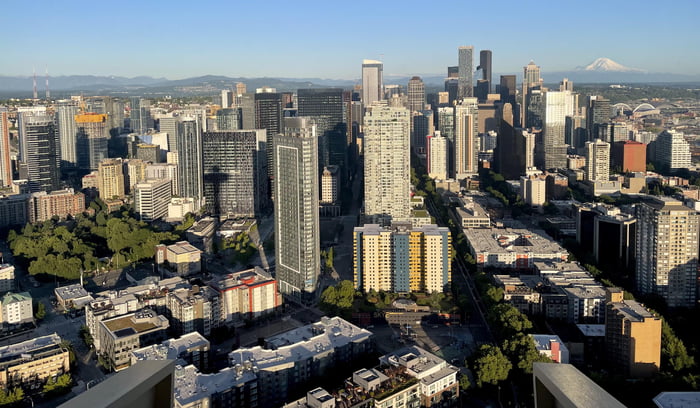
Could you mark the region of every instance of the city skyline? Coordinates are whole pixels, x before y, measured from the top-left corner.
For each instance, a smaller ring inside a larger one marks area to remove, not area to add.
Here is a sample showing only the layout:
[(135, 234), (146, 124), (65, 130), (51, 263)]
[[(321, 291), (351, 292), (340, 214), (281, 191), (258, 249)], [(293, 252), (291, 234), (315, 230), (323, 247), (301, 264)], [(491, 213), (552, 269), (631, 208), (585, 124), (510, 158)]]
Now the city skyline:
[[(493, 69), (495, 73), (519, 72), (531, 59), (549, 72), (569, 70), (587, 64), (600, 57), (608, 57), (626, 66), (653, 72), (700, 74), (700, 53), (690, 52), (699, 39), (692, 20), (700, 9), (700, 4), (688, 1), (674, 3), (674, 7), (659, 7), (651, 14), (646, 6), (635, 7), (595, 1), (580, 9), (546, 1), (536, 7), (538, 24), (525, 24), (523, 18), (533, 13), (532, 5), (506, 2), (496, 9), (485, 4), (453, 4), (448, 14), (435, 9), (435, 19), (426, 16), (423, 3), (371, 3), (372, 13), (357, 14), (365, 2), (331, 5), (314, 1), (290, 7), (285, 3), (273, 2), (262, 12), (256, 4), (198, 3), (199, 13), (188, 3), (176, 2), (139, 4), (137, 13), (120, 14), (113, 4), (67, 5), (42, 2), (30, 12), (20, 3), (10, 3), (5, 6), (8, 32), (23, 33), (13, 38), (12, 47), (7, 47), (2, 75), (31, 75), (33, 69), (42, 77), (47, 67), (50, 76), (92, 74), (133, 77), (143, 75), (176, 79), (208, 74), (247, 77), (312, 77), (355, 80), (360, 77), (359, 60), (380, 59), (386, 67), (386, 75), (442, 74), (446, 67), (458, 64), (454, 49), (461, 45), (473, 45), (475, 52), (485, 49), (493, 50)], [(406, 27), (423, 26), (432, 33), (428, 36), (421, 30), (408, 30), (399, 36), (396, 25), (387, 21), (401, 21)], [(180, 35), (169, 35), (169, 29), (190, 25), (194, 30)], [(135, 3), (128, 0), (120, 3), (121, 11), (135, 9)], [(525, 30), (528, 35), (528, 47), (518, 41)], [(481, 16), (464, 23), (464, 15)], [(372, 30), (352, 29), (372, 26)], [(53, 24), (37, 24), (46, 20)]]

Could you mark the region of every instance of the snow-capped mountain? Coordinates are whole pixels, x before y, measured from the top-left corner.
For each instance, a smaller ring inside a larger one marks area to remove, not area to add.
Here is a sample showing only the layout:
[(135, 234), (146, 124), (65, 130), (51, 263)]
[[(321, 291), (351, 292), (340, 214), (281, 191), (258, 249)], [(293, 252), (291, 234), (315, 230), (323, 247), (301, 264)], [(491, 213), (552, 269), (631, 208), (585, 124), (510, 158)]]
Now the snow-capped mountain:
[(576, 71), (583, 71), (606, 72), (645, 72), (639, 69), (627, 67), (612, 60), (608, 58), (598, 58), (590, 64), (584, 67), (576, 67)]

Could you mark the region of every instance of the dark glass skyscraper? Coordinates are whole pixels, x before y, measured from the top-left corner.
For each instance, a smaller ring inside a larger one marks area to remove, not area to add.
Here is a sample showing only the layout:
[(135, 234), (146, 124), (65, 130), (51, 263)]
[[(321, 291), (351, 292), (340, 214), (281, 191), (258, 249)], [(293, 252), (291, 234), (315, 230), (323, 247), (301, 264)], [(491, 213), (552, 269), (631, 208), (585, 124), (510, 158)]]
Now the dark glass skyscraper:
[(344, 118), (343, 101), (343, 88), (321, 88), (319, 89), (301, 89), (297, 90), (298, 116), (303, 117), (326, 117), (316, 122), (319, 135), (319, 155), (323, 160), (318, 166), (336, 165), (343, 168), (346, 162), (347, 144), (347, 125)]
[(26, 165), (29, 188), (31, 192), (52, 191), (59, 188), (60, 153), (58, 147), (58, 138), (53, 117), (40, 111), (19, 112), (19, 142), (20, 160)]
[(226, 218), (253, 217), (263, 214), (269, 207), (269, 199), (267, 177), (266, 133), (263, 129), (257, 130), (243, 130), (208, 132), (203, 133), (203, 163), (205, 208), (209, 213)]
[(480, 62), (479, 67), (482, 72), (482, 79), (488, 81), (488, 92), (489, 94), (492, 82), (492, 52), (489, 50), (480, 50)]
[(204, 197), (203, 180), (202, 136), (201, 128), (197, 120), (192, 117), (184, 117), (178, 124), (178, 135), (177, 142), (179, 179), (181, 196), (193, 198), (198, 211), (203, 204)]

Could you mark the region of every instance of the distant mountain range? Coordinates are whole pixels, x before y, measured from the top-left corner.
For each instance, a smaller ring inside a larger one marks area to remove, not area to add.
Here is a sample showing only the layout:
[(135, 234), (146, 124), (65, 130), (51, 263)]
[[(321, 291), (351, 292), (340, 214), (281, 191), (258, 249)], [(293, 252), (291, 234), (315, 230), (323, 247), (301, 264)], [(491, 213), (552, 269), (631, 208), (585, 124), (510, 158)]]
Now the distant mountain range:
[[(72, 75), (50, 77), (50, 88), (53, 96), (71, 93), (82, 92), (93, 94), (174, 95), (204, 95), (211, 94), (220, 89), (232, 89), (238, 81), (245, 83), (249, 91), (265, 86), (273, 87), (280, 91), (294, 91), (300, 88), (329, 87), (340, 87), (348, 89), (359, 83), (359, 79), (352, 80), (313, 78), (236, 78), (224, 76), (208, 75), (177, 80), (144, 76), (130, 78), (114, 76)], [(608, 58), (599, 58), (587, 65), (577, 67), (573, 70), (553, 72), (544, 69), (541, 74), (546, 83), (556, 83), (565, 78), (580, 83), (700, 83), (700, 75), (689, 75), (662, 73), (649, 73), (639, 69), (624, 66)], [(0, 76), (0, 96), (29, 97), (32, 92), (32, 77), (10, 76)], [(421, 76), (427, 87), (434, 88), (443, 88), (445, 76), (438, 74), (425, 74)], [(407, 84), (411, 76), (386, 74), (383, 81), (387, 84)], [(45, 92), (44, 77), (37, 77), (38, 95), (43, 96)], [(500, 73), (495, 73), (493, 77), (495, 84), (499, 82)], [(516, 72), (517, 79), (521, 80), (522, 72)]]

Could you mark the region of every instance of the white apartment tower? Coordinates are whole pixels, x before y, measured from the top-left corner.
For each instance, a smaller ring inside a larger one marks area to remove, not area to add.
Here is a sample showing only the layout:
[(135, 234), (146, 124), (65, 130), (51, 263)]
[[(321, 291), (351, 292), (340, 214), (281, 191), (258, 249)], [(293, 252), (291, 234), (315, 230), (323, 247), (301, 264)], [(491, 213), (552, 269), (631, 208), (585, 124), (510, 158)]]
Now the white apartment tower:
[(663, 197), (649, 203), (638, 204), (636, 208), (637, 225), (636, 236), (636, 282), (638, 292), (646, 294), (652, 293), (662, 296), (670, 307), (693, 307), (696, 302), (698, 251), (698, 213), (690, 208), (683, 206), (681, 202), (671, 198)]
[(306, 117), (285, 118), (284, 126), (285, 133), (273, 135), (274, 190), (276, 276), (282, 294), (300, 303), (315, 303), (316, 293), (320, 271), (319, 203), (318, 162), (318, 136), (316, 126), (312, 118)]
[(610, 173), (610, 144), (602, 141), (598, 139), (592, 142), (586, 142), (586, 179), (590, 181), (608, 181)]
[(475, 174), (478, 172), (478, 153), (479, 149), (478, 126), (478, 102), (477, 98), (464, 98), (460, 103), (455, 106), (455, 117), (454, 121), (455, 131), (455, 171), (457, 179), (463, 179)]
[(688, 169), (691, 165), (691, 157), (689, 144), (685, 139), (683, 133), (672, 130), (665, 130), (658, 135), (656, 139), (656, 159), (662, 166), (670, 171), (674, 171), (682, 169)]
[(447, 166), (448, 162), (447, 159), (448, 143), (447, 138), (441, 136), (440, 131), (435, 131), (434, 136), (429, 137), (429, 148), (428, 173), (430, 178), (444, 180), (448, 178), (447, 174), (448, 170)]
[(409, 192), (410, 178), (410, 114), (407, 108), (387, 106), (386, 102), (376, 102), (368, 107), (364, 118), (365, 130), (364, 146), (365, 154), (365, 214), (370, 217), (376, 216), (387, 221), (407, 220), (411, 217)]

